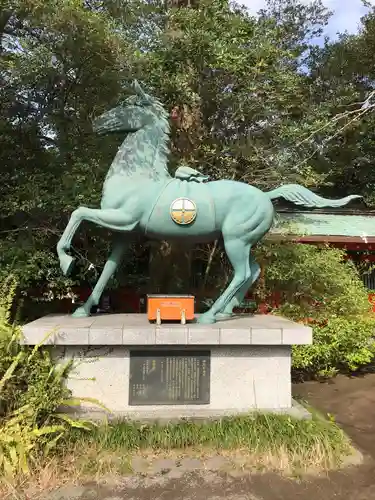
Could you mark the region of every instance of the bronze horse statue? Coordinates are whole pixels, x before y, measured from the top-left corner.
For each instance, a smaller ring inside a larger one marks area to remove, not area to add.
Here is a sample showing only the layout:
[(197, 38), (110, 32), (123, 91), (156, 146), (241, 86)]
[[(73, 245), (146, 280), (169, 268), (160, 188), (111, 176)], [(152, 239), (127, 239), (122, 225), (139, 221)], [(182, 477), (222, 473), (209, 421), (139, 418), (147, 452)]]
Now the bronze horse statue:
[(92, 293), (84, 305), (75, 310), (74, 317), (90, 316), (91, 307), (98, 304), (102, 293), (108, 281), (120, 264), (129, 241), (129, 234), (136, 232), (152, 239), (202, 243), (212, 241), (222, 237), (226, 253), (234, 269), (233, 280), (208, 311), (199, 317), (199, 323), (213, 323), (217, 320), (230, 317), (234, 308), (241, 303), (248, 290), (260, 274), (260, 268), (251, 254), (251, 249), (271, 228), (274, 218), (273, 200), (281, 197), (298, 205), (309, 207), (341, 207), (358, 196), (354, 195), (338, 200), (324, 199), (301, 185), (285, 185), (267, 193), (244, 183), (230, 180), (208, 181), (202, 174), (188, 167), (180, 167), (173, 178), (169, 173), (167, 167), (169, 151), (168, 144), (170, 133), (169, 117), (161, 102), (147, 93), (135, 82), (133, 95), (127, 98), (119, 105), (94, 120), (93, 127), (97, 133), (124, 132), (126, 136), (115, 157), (105, 178), (100, 209), (80, 207), (74, 211), (57, 247), (61, 268), (66, 276), (71, 272), (74, 259), (68, 254), (74, 234), (83, 220), (88, 221), (112, 230), (118, 234), (109, 257)]

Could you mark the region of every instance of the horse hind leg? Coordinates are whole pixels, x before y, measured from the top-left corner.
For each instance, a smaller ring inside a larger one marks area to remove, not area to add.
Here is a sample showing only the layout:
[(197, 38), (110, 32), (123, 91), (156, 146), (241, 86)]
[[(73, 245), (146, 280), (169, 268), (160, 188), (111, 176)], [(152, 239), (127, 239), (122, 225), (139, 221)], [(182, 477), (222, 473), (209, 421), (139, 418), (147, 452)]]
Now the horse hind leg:
[(272, 204), (268, 200), (265, 205), (261, 203), (253, 210), (249, 214), (245, 214), (241, 208), (238, 212), (232, 207), (233, 211), (223, 225), (222, 230), (226, 252), (234, 270), (234, 276), (231, 283), (206, 314), (207, 318), (202, 318), (201, 322), (215, 322), (217, 317), (212, 321), (212, 315), (217, 315), (218, 313), (231, 314), (234, 306), (240, 304), (252, 283), (258, 278), (260, 271), (259, 265), (252, 259), (250, 262), (250, 253), (251, 247), (263, 237), (267, 233), (271, 226), (273, 217), (273, 209)]
[(224, 319), (228, 319), (233, 316), (233, 308), (240, 306), (243, 301), (246, 294), (253, 284), (258, 278), (261, 270), (259, 264), (255, 261), (254, 257), (250, 254), (249, 261), (250, 259), (250, 268), (251, 276), (238, 291), (232, 299), (227, 305), (222, 312), (217, 313), (216, 318), (217, 320)]
[(224, 242), (227, 255), (234, 269), (234, 275), (232, 281), (223, 293), (215, 302), (209, 310), (198, 318), (198, 322), (205, 324), (215, 323), (217, 314), (225, 309), (227, 305), (231, 302), (238, 293), (249, 281), (251, 277), (250, 265), (249, 261), (250, 245), (240, 239), (235, 239), (225, 240), (224, 238)]

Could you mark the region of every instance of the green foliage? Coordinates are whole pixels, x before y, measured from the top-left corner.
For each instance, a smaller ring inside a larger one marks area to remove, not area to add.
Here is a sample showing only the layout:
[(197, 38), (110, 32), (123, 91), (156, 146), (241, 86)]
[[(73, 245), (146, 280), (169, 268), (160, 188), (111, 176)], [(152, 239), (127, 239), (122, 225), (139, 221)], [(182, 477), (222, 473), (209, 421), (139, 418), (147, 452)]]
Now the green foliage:
[(22, 336), (19, 328), (10, 324), (9, 317), (16, 284), (12, 278), (1, 287), (0, 302), (0, 474), (10, 477), (29, 473), (32, 466), (55, 450), (58, 442), (68, 433), (71, 428), (92, 429), (93, 425), (84, 421), (78, 421), (58, 412), (60, 407), (68, 405), (77, 406), (81, 401), (70, 399), (70, 393), (65, 384), (72, 363), (56, 365), (53, 360), (49, 351), (39, 345), (32, 348), (21, 345)]
[[(19, 327), (9, 324), (8, 309), (2, 307), (1, 321), (0, 348), (0, 379), (2, 379), (0, 398), (0, 405), (1, 415), (5, 417), (13, 412), (19, 411), (22, 407), (31, 405), (33, 409), (33, 417), (36, 425), (40, 425), (59, 405), (60, 401), (69, 397), (69, 392), (62, 384), (71, 366), (66, 365), (59, 368), (54, 366), (49, 350), (36, 348), (32, 349), (20, 345), (21, 333)], [(4, 291), (9, 287), (6, 282)], [(8, 295), (12, 297), (12, 292)]]
[[(79, 205), (98, 205), (105, 174), (118, 144), (118, 137), (98, 137), (92, 134), (91, 118), (110, 106), (123, 94), (123, 84), (136, 77), (152, 89), (169, 107), (179, 110), (173, 127), (171, 169), (182, 162), (198, 167), (214, 178), (234, 178), (266, 189), (282, 182), (298, 182), (320, 188), (339, 179), (342, 185), (343, 160), (338, 168), (332, 170), (339, 152), (344, 159), (347, 150), (351, 159), (357, 150), (355, 142), (348, 134), (340, 144), (325, 141), (337, 131), (337, 122), (331, 118), (357, 100), (360, 93), (351, 75), (338, 69), (343, 63), (337, 55), (341, 46), (347, 45), (357, 60), (370, 69), (371, 51), (364, 49), (372, 31), (371, 16), (366, 21), (366, 34), (360, 35), (361, 44), (342, 39), (336, 52), (332, 44), (323, 52), (313, 52), (305, 62), (313, 70), (310, 75), (300, 71), (299, 64), (308, 52), (312, 39), (321, 33), (329, 14), (319, 1), (308, 5), (297, 0), (270, 1), (258, 17), (249, 15), (245, 8), (220, 0), (202, 0), (189, 7), (182, 2), (175, 4), (134, 0), (128, 2), (16, 0), (3, 2), (0, 17), (0, 132), (2, 139), (0, 162), (3, 167), (3, 181), (0, 187), (0, 280), (10, 273), (17, 273), (22, 291), (32, 295), (43, 286), (43, 300), (50, 300), (67, 295), (73, 282), (61, 276), (54, 248), (71, 212)], [(103, 233), (90, 225), (83, 225), (72, 246), (81, 263), (75, 282), (90, 281), (88, 266), (92, 262), (100, 266), (106, 257), (108, 248)], [(362, 192), (368, 177), (358, 177), (351, 191)], [(328, 80), (324, 87), (319, 77), (321, 65)], [(363, 148), (372, 147), (361, 130)]]
[[(312, 47), (312, 40), (321, 33), (330, 14), (319, 1), (309, 4), (296, 0), (270, 0), (259, 16), (251, 16), (243, 7), (220, 0), (204, 0), (190, 4), (184, 3), (94, 1), (58, 0), (2, 1), (0, 16), (0, 118), (2, 181), (0, 188), (0, 281), (11, 273), (17, 274), (22, 296), (35, 296), (40, 290), (45, 301), (67, 296), (73, 284), (94, 281), (97, 275), (87, 271), (91, 262), (100, 267), (107, 255), (106, 234), (91, 225), (82, 225), (72, 248), (81, 264), (73, 282), (62, 277), (54, 248), (71, 212), (79, 205), (98, 205), (104, 176), (118, 144), (118, 137), (97, 137), (92, 134), (91, 119), (123, 95), (123, 85), (135, 76), (155, 92), (169, 108), (178, 110), (171, 141), (171, 170), (182, 162), (203, 170), (213, 178), (233, 178), (267, 189), (281, 183), (297, 182), (323, 190), (364, 194), (372, 201), (375, 183), (372, 166), (375, 146), (373, 100), (368, 100), (366, 110), (361, 107), (373, 90), (375, 14), (372, 10), (363, 18), (359, 35), (341, 37), (334, 43), (328, 40), (324, 47)], [(341, 265), (341, 251), (317, 251), (312, 247), (287, 244), (261, 247), (260, 260), (269, 264), (263, 288), (257, 288), (260, 296), (281, 288), (284, 305), (280, 312), (296, 319), (307, 318), (323, 319), (366, 314), (367, 302), (366, 293), (351, 264)], [(219, 252), (212, 258), (211, 247), (206, 247), (208, 266), (200, 273), (202, 285), (223, 286), (229, 275)], [(126, 260), (129, 264), (124, 277), (136, 268), (138, 275), (149, 275), (147, 265), (137, 266), (132, 252)], [(47, 371), (49, 360), (38, 359)], [(213, 282), (212, 275), (223, 278), (219, 284)], [(308, 71), (300, 71), (302, 62)]]
[(301, 141), (301, 136), (308, 135), (326, 118), (316, 106), (307, 105), (306, 77), (297, 70), (296, 59), (306, 48), (309, 40), (326, 20), (327, 12), (317, 1), (314, 7), (289, 2), (278, 2), (278, 9), (271, 8), (258, 17), (249, 15), (247, 10), (220, 0), (202, 0), (196, 8), (169, 9), (166, 13), (165, 28), (155, 35), (152, 49), (139, 56), (139, 69), (168, 104), (178, 109), (180, 115), (175, 128), (172, 147), (177, 161), (182, 160), (203, 169), (214, 178), (236, 178), (264, 188), (285, 182), (314, 182), (314, 174), (303, 161), (308, 148), (294, 146)]
[(361, 317), (341, 317), (328, 319), (326, 323), (315, 325), (313, 331), (313, 346), (293, 346), (293, 367), (296, 372), (321, 377), (330, 377), (336, 374), (340, 371), (347, 372), (352, 372), (372, 362), (375, 354), (375, 345), (374, 341), (375, 327), (375, 319), (370, 317), (361, 318)]
[(265, 267), (265, 278), (257, 292), (259, 295), (270, 296), (275, 289), (280, 293), (281, 305), (279, 312), (294, 319), (310, 318), (349, 317), (367, 315), (369, 311), (368, 293), (353, 262), (345, 259), (345, 251), (340, 249), (302, 244), (290, 241), (282, 242), (268, 242), (261, 244), (257, 250), (257, 257)]
[(92, 433), (83, 436), (79, 434), (76, 439), (67, 444), (69, 449), (87, 449), (89, 457), (91, 449), (97, 450), (91, 466), (96, 471), (102, 467), (102, 454), (107, 457), (109, 452), (123, 457), (140, 450), (152, 450), (163, 451), (191, 449), (241, 450), (251, 455), (253, 462), (258, 461), (267, 467), (268, 459), (274, 468), (278, 460), (283, 463), (282, 468), (288, 466), (292, 469), (307, 470), (312, 467), (328, 469), (339, 464), (343, 457), (350, 453), (350, 444), (346, 436), (335, 424), (314, 417), (310, 420), (294, 419), (288, 416), (260, 414), (226, 418), (215, 421), (196, 423), (190, 421), (165, 424), (143, 424), (128, 422), (115, 422), (104, 427), (99, 427)]
[(264, 259), (266, 266), (265, 276), (257, 291), (258, 296), (265, 298), (270, 296), (276, 289), (280, 294), (279, 299), (282, 303), (275, 312), (289, 318), (309, 324), (313, 327), (313, 346), (293, 346), (293, 368), (297, 376), (320, 377), (334, 376), (339, 371), (355, 371), (372, 362), (375, 352), (374, 336), (375, 330), (375, 315), (371, 313), (367, 291), (354, 264), (350, 261), (345, 260), (345, 251), (327, 247), (319, 247), (285, 241), (279, 243), (271, 242), (265, 243), (258, 249), (259, 257)]
[[(30, 285), (50, 283), (46, 297), (53, 298), (62, 294), (73, 283), (62, 278), (55, 253), (56, 242), (72, 211), (83, 203), (97, 205), (107, 164), (106, 153), (116, 141), (100, 142), (91, 132), (91, 117), (100, 109), (107, 106), (118, 94), (123, 76), (126, 72), (127, 44), (113, 28), (113, 21), (98, 5), (92, 9), (74, 0), (42, 2), (38, 0), (22, 0), (9, 3), (1, 13), (0, 32), (0, 130), (2, 141), (0, 156), (3, 180), (0, 190), (1, 227), (0, 254), (0, 280), (10, 273), (17, 273), (21, 289), (27, 289)], [(103, 241), (92, 228), (87, 228), (81, 235), (84, 249), (80, 253), (84, 271), (88, 268), (87, 258), (97, 262), (104, 258), (107, 244), (95, 244), (96, 239)], [(96, 246), (95, 258), (88, 250)]]
[[(375, 181), (374, 171), (372, 167), (375, 144), (374, 93), (373, 94), (375, 33), (375, 10), (373, 5), (362, 19), (359, 33), (355, 35), (343, 35), (335, 42), (327, 41), (324, 47), (315, 47), (309, 57), (308, 65), (311, 70), (311, 81), (314, 102), (324, 103), (328, 114), (334, 115), (338, 112), (350, 112), (353, 119), (348, 127), (343, 131), (335, 130), (334, 138), (329, 147), (316, 156), (312, 162), (314, 169), (326, 175), (326, 180), (332, 194), (345, 193), (349, 191), (357, 190), (364, 195), (369, 204), (374, 205)], [(360, 120), (354, 120), (355, 110), (360, 110), (361, 114)], [(335, 95), (333, 101), (327, 96)]]
[(90, 437), (90, 439), (99, 440), (100, 445), (107, 449), (112, 449), (118, 447), (134, 450), (149, 448), (154, 449), (180, 449), (192, 446), (207, 446), (230, 449), (257, 448), (263, 451), (270, 447), (278, 448), (285, 445), (291, 453), (298, 444), (302, 434), (307, 441), (303, 444), (308, 448), (316, 438), (316, 433), (327, 431), (331, 438), (339, 444), (342, 438), (342, 433), (339, 429), (317, 420), (297, 420), (284, 416), (256, 414), (252, 416), (225, 418), (202, 425), (191, 422), (163, 425), (153, 424), (149, 425), (123, 422), (102, 428), (98, 428)]

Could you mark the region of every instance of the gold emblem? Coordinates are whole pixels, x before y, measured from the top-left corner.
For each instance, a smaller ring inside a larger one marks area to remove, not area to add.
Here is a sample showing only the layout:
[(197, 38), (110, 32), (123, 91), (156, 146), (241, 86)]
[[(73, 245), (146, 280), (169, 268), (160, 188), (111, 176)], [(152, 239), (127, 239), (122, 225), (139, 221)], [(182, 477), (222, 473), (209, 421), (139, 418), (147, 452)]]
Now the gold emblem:
[(195, 220), (197, 213), (197, 209), (195, 203), (191, 200), (187, 198), (178, 198), (171, 203), (170, 210), (170, 214), (173, 221), (180, 225), (186, 225), (191, 224)]

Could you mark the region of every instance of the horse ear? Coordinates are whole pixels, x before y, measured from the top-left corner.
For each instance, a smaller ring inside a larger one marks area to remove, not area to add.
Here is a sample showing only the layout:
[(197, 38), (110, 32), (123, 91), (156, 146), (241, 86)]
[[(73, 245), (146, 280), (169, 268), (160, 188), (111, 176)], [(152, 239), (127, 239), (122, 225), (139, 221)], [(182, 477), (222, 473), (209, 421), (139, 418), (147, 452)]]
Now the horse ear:
[(135, 93), (144, 98), (147, 97), (145, 93), (137, 80), (134, 80), (133, 83), (133, 89), (135, 92)]

